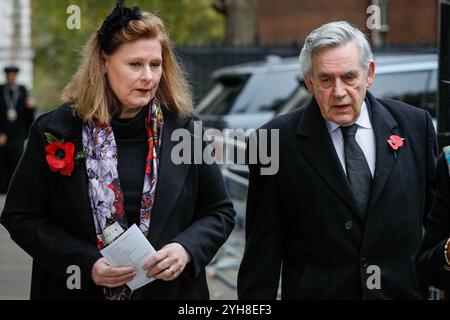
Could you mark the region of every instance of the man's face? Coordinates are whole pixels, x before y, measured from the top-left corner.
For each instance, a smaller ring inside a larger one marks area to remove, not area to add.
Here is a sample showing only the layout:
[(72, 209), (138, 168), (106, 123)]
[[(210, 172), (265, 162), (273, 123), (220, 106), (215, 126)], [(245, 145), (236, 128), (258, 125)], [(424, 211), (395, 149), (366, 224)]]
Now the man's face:
[(16, 80), (17, 73), (15, 72), (7, 72), (6, 75), (6, 80), (8, 85), (14, 85)]
[(342, 46), (327, 48), (312, 56), (312, 77), (304, 76), (307, 87), (313, 94), (320, 108), (322, 116), (327, 120), (332, 121), (341, 126), (348, 126), (354, 123), (359, 116), (362, 104), (367, 90), (373, 82), (375, 64), (372, 59), (369, 64), (369, 70), (366, 72), (360, 64), (360, 57), (359, 50), (355, 42), (350, 42)]

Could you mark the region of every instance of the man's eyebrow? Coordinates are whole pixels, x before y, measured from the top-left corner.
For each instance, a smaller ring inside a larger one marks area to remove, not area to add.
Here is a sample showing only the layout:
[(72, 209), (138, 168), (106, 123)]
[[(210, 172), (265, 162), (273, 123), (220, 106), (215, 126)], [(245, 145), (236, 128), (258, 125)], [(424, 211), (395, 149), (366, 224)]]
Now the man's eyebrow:
[[(356, 70), (351, 70), (346, 72), (345, 72), (337, 76), (356, 76), (360, 73)], [(319, 72), (318, 75), (320, 78), (324, 78), (335, 77), (335, 74), (326, 72)]]
[(342, 75), (347, 76), (356, 76), (360, 73), (356, 70), (351, 70), (346, 72)]
[(325, 72), (319, 72), (318, 76), (321, 77), (331, 77), (332, 75), (332, 74)]

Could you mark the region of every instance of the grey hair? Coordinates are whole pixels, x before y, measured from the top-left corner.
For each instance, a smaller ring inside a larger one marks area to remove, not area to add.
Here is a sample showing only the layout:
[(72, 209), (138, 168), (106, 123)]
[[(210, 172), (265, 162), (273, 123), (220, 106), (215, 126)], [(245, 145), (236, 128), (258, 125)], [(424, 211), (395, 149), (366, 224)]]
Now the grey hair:
[(360, 63), (363, 69), (367, 72), (369, 68), (369, 63), (373, 56), (367, 37), (356, 27), (345, 21), (338, 21), (325, 24), (314, 30), (308, 35), (305, 41), (299, 57), (300, 67), (303, 75), (312, 76), (312, 56), (320, 51), (324, 48), (329, 48), (344, 45), (354, 40), (359, 49), (360, 57)]

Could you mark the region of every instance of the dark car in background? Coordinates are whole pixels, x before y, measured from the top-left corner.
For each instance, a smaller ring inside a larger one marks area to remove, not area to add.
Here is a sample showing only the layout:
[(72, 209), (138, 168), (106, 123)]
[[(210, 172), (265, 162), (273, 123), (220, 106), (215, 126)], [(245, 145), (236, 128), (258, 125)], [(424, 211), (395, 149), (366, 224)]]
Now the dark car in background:
[(286, 101), (296, 90), (298, 86), (299, 72), (298, 58), (288, 58), (282, 59), (278, 57), (270, 56), (264, 61), (256, 62), (223, 68), (216, 71), (212, 74), (213, 83), (211, 88), (195, 109), (205, 126), (221, 129), (226, 128), (250, 128), (253, 123), (257, 124), (269, 121)]
[[(257, 128), (277, 115), (286, 113), (307, 103), (311, 97), (305, 86), (300, 71), (298, 57), (281, 59), (277, 57), (270, 57), (265, 61), (234, 66), (220, 69), (213, 73), (213, 84), (210, 90), (195, 108), (205, 127), (211, 127), (219, 129), (230, 128)], [(385, 53), (375, 54), (376, 67), (374, 83), (369, 90), (377, 97), (396, 99), (424, 109), (428, 110), (435, 119), (436, 115), (437, 59), (437, 54)]]

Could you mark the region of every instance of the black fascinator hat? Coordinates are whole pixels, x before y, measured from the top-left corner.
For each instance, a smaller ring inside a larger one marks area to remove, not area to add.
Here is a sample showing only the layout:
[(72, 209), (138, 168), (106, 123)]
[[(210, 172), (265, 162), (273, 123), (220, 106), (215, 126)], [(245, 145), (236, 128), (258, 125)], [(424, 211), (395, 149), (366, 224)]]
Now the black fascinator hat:
[(127, 27), (130, 21), (134, 20), (138, 20), (142, 19), (142, 12), (139, 7), (134, 7), (128, 8), (123, 5), (123, 0), (118, 0), (116, 6), (112, 12), (107, 16), (103, 23), (101, 27), (97, 32), (101, 48), (105, 50), (108, 46), (109, 41), (115, 32), (120, 29)]

